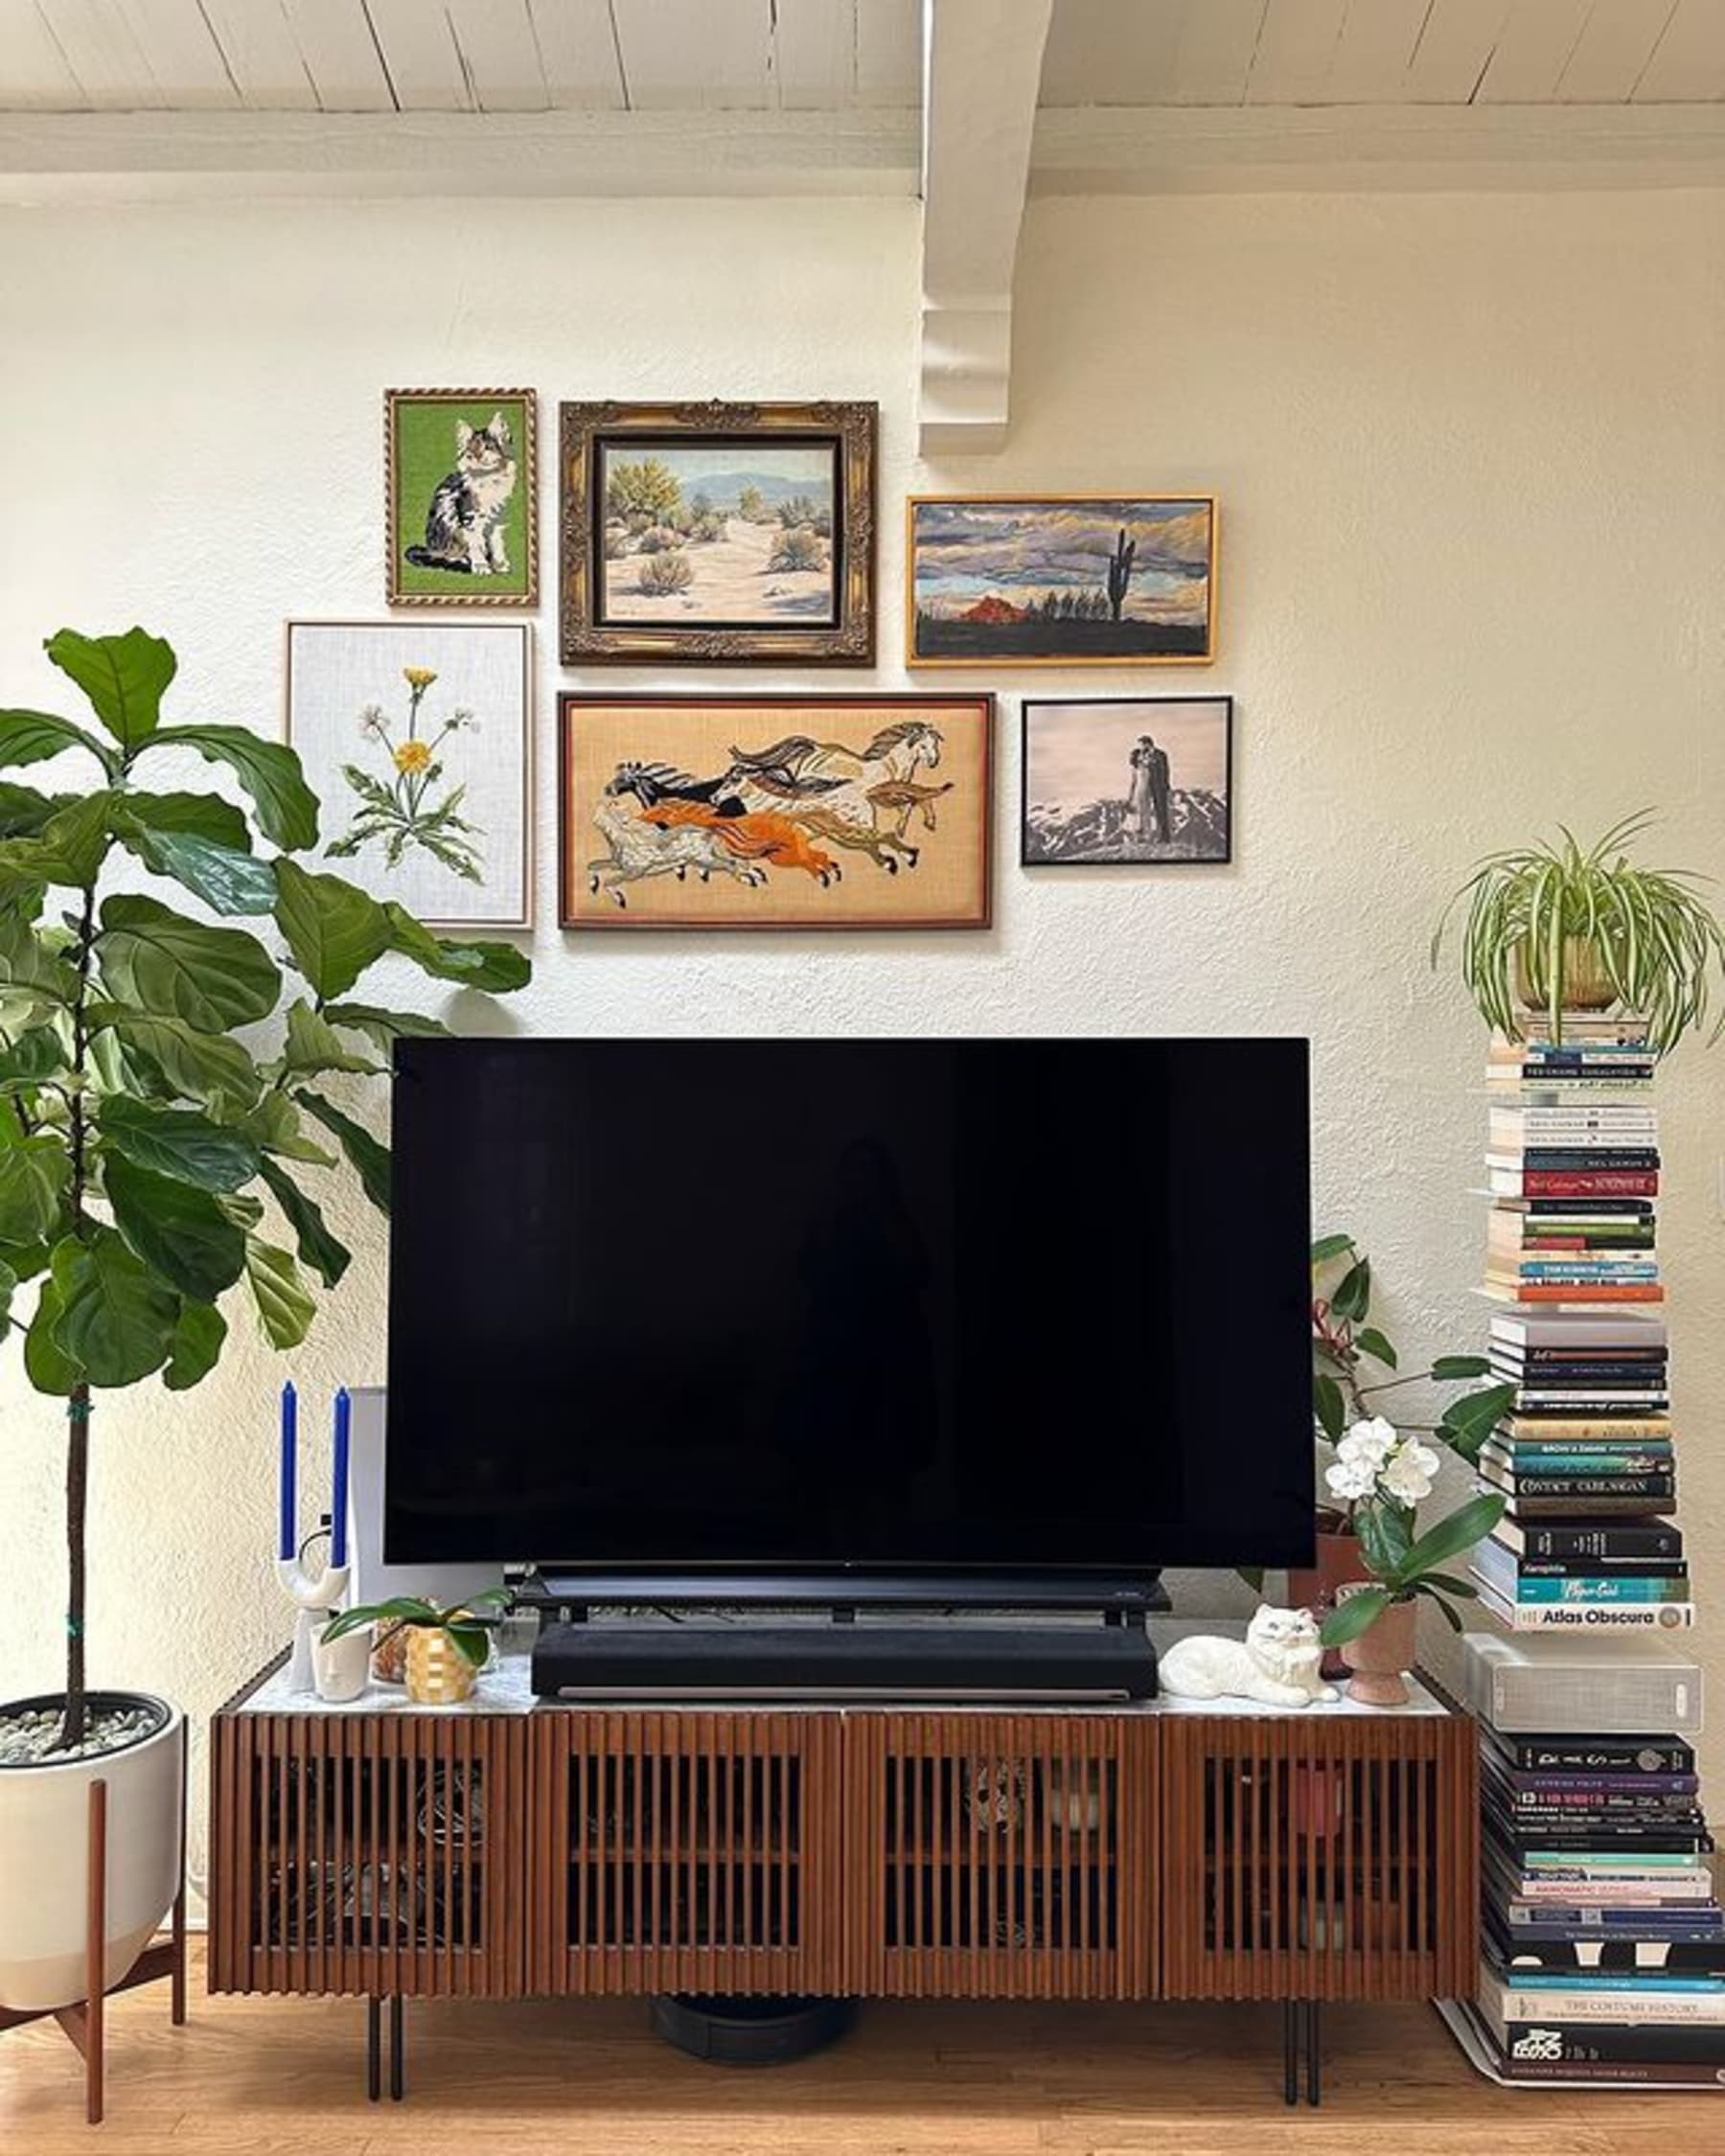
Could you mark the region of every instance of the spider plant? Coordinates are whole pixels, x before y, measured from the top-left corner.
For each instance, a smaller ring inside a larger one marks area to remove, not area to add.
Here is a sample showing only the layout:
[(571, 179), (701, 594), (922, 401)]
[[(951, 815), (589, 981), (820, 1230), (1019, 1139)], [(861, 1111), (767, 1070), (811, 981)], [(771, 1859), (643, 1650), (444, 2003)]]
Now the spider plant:
[(1452, 914), (1465, 904), (1460, 957), (1463, 980), (1486, 1023), (1512, 1041), (1524, 1038), (1528, 1011), (1539, 1013), (1553, 1042), (1562, 1042), (1564, 1011), (1586, 999), (1605, 1008), (1614, 1003), (1646, 1021), (1651, 1048), (1661, 1056), (1706, 1020), (1716, 976), (1725, 975), (1725, 929), (1693, 886), (1705, 880), (1688, 871), (1648, 869), (1633, 863), (1628, 853), (1656, 818), (1644, 809), (1618, 822), (1586, 849), (1561, 825), (1558, 840), (1493, 853), (1482, 859), (1443, 909), (1431, 944), (1431, 963), (1438, 965)]

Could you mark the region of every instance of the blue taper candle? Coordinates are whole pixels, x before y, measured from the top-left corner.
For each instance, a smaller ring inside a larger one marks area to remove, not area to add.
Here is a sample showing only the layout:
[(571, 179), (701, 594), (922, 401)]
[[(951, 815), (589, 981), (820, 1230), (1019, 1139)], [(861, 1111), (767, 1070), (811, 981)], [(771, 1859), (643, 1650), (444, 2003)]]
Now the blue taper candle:
[(281, 1400), (280, 1467), (279, 1487), (280, 1520), (278, 1552), (281, 1559), (291, 1562), (296, 1553), (296, 1484), (297, 1398), (292, 1381), (284, 1384)]
[(336, 1391), (334, 1407), (334, 1477), (332, 1507), (332, 1564), (338, 1569), (347, 1563), (347, 1507), (351, 1403), (349, 1391), (344, 1387)]

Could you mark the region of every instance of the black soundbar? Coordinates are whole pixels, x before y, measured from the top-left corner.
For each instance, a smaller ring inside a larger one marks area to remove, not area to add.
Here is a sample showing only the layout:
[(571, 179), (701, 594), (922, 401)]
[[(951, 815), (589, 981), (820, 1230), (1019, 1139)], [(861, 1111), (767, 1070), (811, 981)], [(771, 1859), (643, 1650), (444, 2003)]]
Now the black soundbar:
[(999, 1700), (1142, 1699), (1156, 1695), (1156, 1649), (1138, 1626), (1043, 1626), (993, 1623), (972, 1625), (630, 1623), (607, 1622), (546, 1625), (541, 1631), (532, 1660), (532, 1685), (538, 1696), (571, 1700), (609, 1698), (845, 1701), (862, 1699)]

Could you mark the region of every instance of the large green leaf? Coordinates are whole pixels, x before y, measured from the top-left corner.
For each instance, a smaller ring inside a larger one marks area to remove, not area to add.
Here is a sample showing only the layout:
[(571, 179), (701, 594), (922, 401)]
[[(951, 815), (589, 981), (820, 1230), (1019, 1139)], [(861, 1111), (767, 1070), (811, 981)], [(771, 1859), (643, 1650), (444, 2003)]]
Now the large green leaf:
[(1443, 1568), (1447, 1561), (1470, 1549), (1493, 1530), (1506, 1509), (1506, 1499), (1497, 1492), (1479, 1495), (1441, 1520), (1412, 1545), (1401, 1566), (1403, 1580), (1411, 1581)]
[(244, 851), (223, 845), (196, 833), (153, 831), (124, 812), (114, 819), (118, 837), (151, 872), (178, 883), (216, 911), (225, 915), (264, 915), (273, 908), (276, 887), (271, 866)]
[(200, 925), (144, 896), (119, 895), (104, 900), (95, 947), (105, 990), (115, 999), (128, 1001), (151, 1015), (176, 1018), (199, 1032), (214, 1034), (263, 1019), (274, 1011), (281, 990), (281, 974), (262, 945), (246, 931)]
[(65, 1043), (56, 1026), (40, 1024), (27, 1027), (0, 1048), (0, 1090), (34, 1086), (66, 1072), (69, 1061)]
[(36, 883), (84, 889), (94, 885), (108, 849), (111, 818), (117, 795), (105, 789), (58, 806), (35, 836), (0, 840), (0, 875)]
[(245, 1261), (246, 1275), (265, 1338), (277, 1348), (292, 1347), (304, 1340), (315, 1314), (315, 1300), (304, 1284), (291, 1254), (252, 1235), (247, 1238)]
[(320, 1002), (343, 995), (373, 963), (391, 948), (392, 928), (384, 907), (359, 888), (334, 876), (309, 872), (284, 857), (273, 864), (279, 893), (274, 912), (294, 961)]
[(135, 627), (121, 634), (88, 637), (64, 628), (45, 643), (46, 655), (81, 688), (101, 722), (127, 753), (138, 745), (158, 726), (161, 698), (176, 674), (175, 654), (166, 642)]
[(209, 1191), (139, 1166), (122, 1155), (109, 1154), (104, 1162), (104, 1188), (121, 1234), (136, 1257), (181, 1295), (197, 1301), (212, 1302), (238, 1280), (245, 1263), (244, 1230), (228, 1219)]
[(163, 1383), (169, 1390), (185, 1390), (196, 1385), (215, 1366), (227, 1335), (227, 1322), (213, 1305), (186, 1301), (182, 1306), (172, 1342), (169, 1362), (163, 1373)]
[(63, 1312), (63, 1299), (52, 1276), (42, 1281), (34, 1317), (25, 1338), (23, 1355), (26, 1376), (36, 1391), (60, 1398), (69, 1395), (84, 1374), (80, 1365), (58, 1345), (54, 1335)]
[(1360, 1637), (1391, 1604), (1392, 1596), (1383, 1588), (1371, 1587), (1363, 1589), (1338, 1601), (1325, 1617), (1321, 1629), (1321, 1638), (1324, 1646), (1339, 1647)]
[(243, 1119), (243, 1127), (264, 1153), (324, 1167), (335, 1165), (336, 1156), (306, 1136), (297, 1106), (282, 1092), (272, 1088), (264, 1091)]
[(351, 1253), (328, 1228), (319, 1207), (274, 1160), (266, 1158), (262, 1165), (262, 1175), (294, 1231), (299, 1258), (317, 1273), (328, 1289), (336, 1286), (351, 1262)]
[(1370, 1266), (1368, 1260), (1363, 1258), (1356, 1261), (1344, 1275), (1330, 1299), (1331, 1314), (1339, 1319), (1358, 1321), (1368, 1315), (1370, 1298)]
[(6, 909), (0, 909), (0, 985), (16, 990), (24, 998), (71, 1005), (77, 998), (78, 979), (75, 968), (43, 942), (30, 922)]
[(396, 1039), (401, 1037), (430, 1038), (448, 1036), (449, 1028), (441, 1021), (419, 1014), (398, 1012), (362, 1003), (340, 1002), (328, 1005), (322, 1014), (330, 1023), (363, 1033), (387, 1054)]
[(253, 801), (258, 826), (273, 843), (287, 851), (303, 852), (316, 844), (318, 800), (305, 781), (297, 753), (284, 745), (269, 742), (246, 728), (234, 726), (189, 726), (158, 730), (150, 745), (191, 747), (209, 761), (219, 762), (230, 768)]
[(235, 1191), (255, 1177), (260, 1167), (260, 1147), (246, 1132), (218, 1123), (195, 1112), (168, 1109), (124, 1095), (104, 1100), (99, 1111), (98, 1125), (104, 1143), (138, 1166), (213, 1191)]
[(91, 1005), (86, 1016), (92, 1028), (112, 1028), (131, 1060), (142, 1062), (158, 1079), (165, 1094), (206, 1100), (218, 1093), (245, 1109), (257, 1099), (262, 1083), (252, 1057), (241, 1044), (223, 1036), (198, 1032), (178, 1020), (131, 1011), (124, 1006), (99, 1001)]
[(1453, 1401), (1444, 1410), (1438, 1431), (1454, 1451), (1466, 1459), (1473, 1460), (1502, 1416), (1510, 1409), (1516, 1396), (1517, 1387), (1500, 1383)]
[(0, 781), (0, 839), (34, 836), (61, 809), (68, 805), (65, 796), (51, 797), (34, 789)]
[(98, 738), (73, 722), (56, 716), (29, 709), (0, 709), (0, 768), (14, 768), (49, 759), (76, 746), (85, 749), (100, 761), (110, 777), (116, 774), (116, 759)]
[(59, 1136), (32, 1136), (0, 1149), (0, 1243), (28, 1244), (57, 1236), (59, 1227), (61, 1204), (70, 1180), (71, 1164), (66, 1143)]
[(302, 998), (288, 1008), (282, 1068), (307, 1077), (329, 1071), (372, 1075), (379, 1074), (384, 1067), (369, 1057), (348, 1046), (337, 1032)]
[(5, 1261), (0, 1261), (0, 1341), (12, 1330), (12, 1302), (19, 1285), (18, 1276)]
[(464, 942), (445, 941), (434, 936), (400, 906), (391, 901), (384, 906), (391, 925), (391, 948), (416, 964), (432, 976), (489, 993), (507, 993), (524, 986), (531, 979), (531, 961), (514, 946), (494, 941)]
[(99, 1387), (126, 1387), (158, 1368), (168, 1357), (179, 1312), (179, 1296), (160, 1282), (113, 1229), (98, 1226), (86, 1243), (68, 1236), (54, 1251), (53, 1277), (62, 1307), (52, 1328), (53, 1343)]
[(250, 828), (242, 809), (218, 795), (187, 791), (158, 793), (127, 789), (123, 796), (126, 811), (140, 824), (156, 833), (198, 837), (235, 852), (250, 852), (253, 843)]
[(379, 1209), (387, 1213), (390, 1206), (391, 1163), (388, 1150), (373, 1135), (320, 1095), (308, 1089), (297, 1090), (295, 1098), (335, 1135), (347, 1158), (359, 1177), (366, 1195)]

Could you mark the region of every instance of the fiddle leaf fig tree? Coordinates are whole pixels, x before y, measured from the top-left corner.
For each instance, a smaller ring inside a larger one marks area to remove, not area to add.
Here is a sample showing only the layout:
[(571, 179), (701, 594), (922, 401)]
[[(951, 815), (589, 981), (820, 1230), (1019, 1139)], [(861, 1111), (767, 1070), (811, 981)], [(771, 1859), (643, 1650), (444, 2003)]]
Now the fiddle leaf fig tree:
[[(85, 1515), (92, 1393), (157, 1376), (173, 1391), (196, 1386), (218, 1363), (234, 1306), (249, 1303), (265, 1340), (280, 1349), (297, 1344), (350, 1261), (317, 1202), (320, 1178), (351, 1171), (379, 1208), (389, 1207), (389, 1152), (350, 1110), (353, 1086), (383, 1075), (394, 1036), (444, 1032), (438, 1021), (348, 998), (370, 968), (393, 953), (437, 980), (497, 993), (524, 985), (530, 962), (511, 945), (441, 941), (402, 909), (298, 860), (317, 844), (318, 806), (292, 750), (237, 725), (163, 724), (161, 704), (177, 670), (172, 647), (137, 627), (118, 636), (58, 631), (45, 651), (88, 700), (94, 725), (34, 710), (0, 710), (0, 773), (79, 750), (93, 768), (86, 791), (53, 794), (0, 777), (0, 1336), (17, 1329), (30, 1384), (66, 1401), (69, 1595), (63, 1749), (84, 1738)], [(149, 790), (169, 750), (193, 751), (236, 780), (250, 813), (217, 793)], [(140, 869), (165, 889), (140, 894)], [(107, 888), (122, 865), (127, 889)]]

